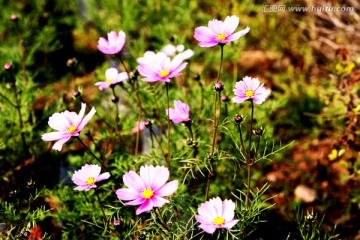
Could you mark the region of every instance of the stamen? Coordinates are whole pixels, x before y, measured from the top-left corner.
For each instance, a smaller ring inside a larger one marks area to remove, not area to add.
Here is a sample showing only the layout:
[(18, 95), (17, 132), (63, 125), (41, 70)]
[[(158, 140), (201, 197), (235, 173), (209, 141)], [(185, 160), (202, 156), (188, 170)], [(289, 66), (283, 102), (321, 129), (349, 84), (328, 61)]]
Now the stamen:
[(150, 188), (146, 188), (146, 189), (142, 191), (141, 196), (146, 199), (147, 199), (151, 198), (154, 194), (154, 193)]
[(113, 79), (106, 79), (107, 84), (108, 83), (111, 83), (115, 80)]
[(245, 96), (249, 98), (253, 97), (254, 95), (254, 91), (249, 89), (250, 90), (246, 90), (245, 92)]
[(216, 217), (213, 222), (214, 224), (220, 226), (224, 224), (225, 223), (225, 219), (222, 217)]
[(224, 33), (219, 33), (221, 34), (217, 34), (216, 37), (217, 40), (225, 40), (228, 36), (228, 35)]
[(89, 185), (89, 186), (94, 184), (95, 180), (95, 178), (91, 177), (86, 180), (86, 184)]
[(67, 130), (67, 132), (71, 134), (75, 132), (77, 128), (77, 126), (75, 125), (70, 126)]
[(161, 77), (167, 77), (170, 73), (170, 71), (168, 70), (161, 70), (159, 74)]

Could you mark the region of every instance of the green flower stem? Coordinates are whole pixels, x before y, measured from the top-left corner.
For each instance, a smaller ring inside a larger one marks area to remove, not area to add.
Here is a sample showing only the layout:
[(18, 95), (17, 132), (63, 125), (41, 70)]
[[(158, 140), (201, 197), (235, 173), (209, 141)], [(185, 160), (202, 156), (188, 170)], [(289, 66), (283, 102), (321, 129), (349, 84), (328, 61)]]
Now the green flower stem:
[[(119, 114), (119, 110), (118, 101), (114, 101), (115, 107), (116, 107), (115, 122), (116, 131), (116, 135), (120, 137), (120, 127), (119, 120), (120, 122)], [(118, 99), (118, 98), (115, 92), (115, 86), (113, 86), (111, 87), (114, 99)]]
[(194, 141), (194, 137), (193, 132), (191, 126), (191, 120), (187, 123), (185, 123), (185, 126), (188, 128), (190, 135), (191, 140)]
[(250, 193), (250, 189), (251, 171), (251, 167), (253, 163), (251, 159), (251, 152), (252, 134), (253, 119), (254, 111), (254, 104), (252, 100), (251, 101), (251, 116), (250, 120), (249, 139), (249, 145), (248, 154), (246, 159), (247, 165), (247, 171), (248, 175), (247, 182), (247, 190), (246, 194), (245, 205), (246, 209), (248, 209), (249, 199)]
[(238, 128), (240, 136), (240, 141), (242, 149), (242, 151), (244, 155), (245, 161), (247, 161), (247, 152), (246, 152), (244, 143), (242, 133), (241, 124), (238, 124)]
[(112, 233), (113, 233), (120, 239), (122, 238), (118, 235), (117, 231), (113, 230), (110, 225), (110, 224), (107, 218), (101, 202), (98, 192), (96, 190), (95, 188), (95, 194), (99, 203), (100, 208), (105, 222), (109, 227)]
[[(168, 136), (168, 150), (167, 163), (170, 174), (171, 173), (170, 164), (171, 154), (170, 149), (171, 151), (170, 142), (170, 117), (168, 113), (167, 116), (168, 114), (167, 118), (167, 122)], [(167, 109), (169, 109), (169, 84), (170, 83), (166, 82), (166, 97)]]
[(160, 221), (161, 225), (169, 232), (170, 232), (170, 230), (168, 226), (167, 226), (165, 221), (163, 217), (161, 215), (159, 211), (159, 208), (155, 208), (155, 211), (154, 211), (157, 217)]
[(160, 148), (160, 149), (165, 160), (167, 163), (167, 158), (165, 153), (161, 145), (161, 144), (156, 136), (156, 135), (151, 127), (150, 129), (149, 127), (150, 132), (150, 136), (153, 136), (155, 139)]
[[(141, 102), (141, 100), (138, 93), (138, 87), (136, 83), (135, 85), (135, 81), (128, 81), (131, 83), (132, 91), (135, 92), (136, 98), (137, 103), (139, 108), (138, 120), (138, 124), (141, 121), (142, 117), (143, 108)], [(139, 148), (140, 135), (140, 131), (137, 131), (136, 136), (135, 157), (136, 156), (137, 158), (138, 154)], [(126, 65), (120, 55), (119, 54), (119, 59), (121, 64), (124, 68), (128, 76), (129, 80), (131, 80), (130, 77), (130, 73)]]
[[(221, 99), (220, 92), (218, 93), (219, 97), (219, 116), (217, 120), (216, 115), (216, 111), (217, 95), (215, 91), (214, 98), (214, 106), (213, 125), (213, 136), (212, 145), (211, 156), (214, 156), (215, 150), (216, 135), (218, 124), (220, 120), (221, 116)], [(220, 79), (221, 72), (222, 68), (223, 56), (223, 49), (224, 45), (222, 44), (220, 44), (221, 50), (221, 59), (218, 74), (216, 82), (218, 82)], [(205, 201), (207, 201), (210, 188), (210, 182), (211, 174), (209, 170), (207, 178), (207, 184), (205, 196)]]
[(258, 136), (258, 139), (256, 147), (255, 153), (252, 159), (251, 163), (254, 164), (255, 160), (256, 160), (260, 144), (260, 138), (262, 137)]
[(247, 162), (248, 164), (251, 163), (251, 153), (252, 137), (252, 133), (253, 121), (254, 109), (254, 105), (253, 100), (250, 100), (251, 104), (251, 116), (250, 120), (249, 137), (249, 142), (248, 155)]
[(11, 102), (6, 96), (1, 93), (0, 92), (0, 97), (4, 98), (9, 104), (15, 108), (16, 108), (16, 105)]
[(90, 154), (91, 155), (96, 159), (107, 172), (109, 172), (109, 171), (102, 161), (90, 150), (80, 138), (78, 135), (77, 137), (76, 137), (83, 146)]
[(213, 155), (215, 151), (216, 134), (217, 128), (217, 121), (216, 116), (217, 106), (216, 108), (217, 104), (216, 105), (217, 101), (217, 94), (215, 91), (214, 96), (214, 104), (213, 102), (214, 107), (213, 110), (214, 108), (213, 124), (213, 135), (212, 144), (211, 155)]
[(31, 155), (27, 144), (26, 142), (25, 135), (23, 131), (23, 121), (21, 111), (21, 96), (22, 95), (18, 94), (18, 89), (16, 88), (15, 77), (14, 78), (14, 88), (13, 86), (15, 98), (16, 103), (15, 107), (17, 111), (19, 118), (19, 124), (21, 133), (21, 137), (24, 150), (24, 152), (26, 156), (30, 156)]

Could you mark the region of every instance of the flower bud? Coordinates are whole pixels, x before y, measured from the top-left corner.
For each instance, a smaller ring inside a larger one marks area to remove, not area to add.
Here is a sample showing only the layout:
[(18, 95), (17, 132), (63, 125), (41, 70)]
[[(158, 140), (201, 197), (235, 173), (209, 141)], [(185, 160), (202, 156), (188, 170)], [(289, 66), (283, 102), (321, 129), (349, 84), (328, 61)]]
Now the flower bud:
[(89, 137), (91, 134), (90, 130), (86, 130), (84, 134)]
[(230, 99), (229, 99), (227, 95), (222, 95), (221, 98), (222, 101), (225, 102), (229, 102)]
[(192, 140), (187, 140), (186, 143), (188, 146), (192, 146), (193, 143)]
[(121, 224), (121, 220), (117, 219), (118, 220), (114, 220), (113, 225), (117, 226)]
[(193, 75), (193, 79), (197, 81), (201, 80), (200, 79), (200, 75), (196, 73)]
[(147, 128), (151, 128), (152, 126), (152, 122), (148, 119), (144, 121), (144, 126)]
[(18, 20), (18, 16), (15, 14), (11, 14), (10, 18), (12, 20), (10, 21), (17, 22)]
[(145, 240), (146, 238), (147, 237), (143, 234), (140, 234), (138, 238), (138, 240)]
[(243, 121), (243, 117), (239, 115), (236, 115), (234, 118), (235, 123), (238, 124), (242, 123)]
[(255, 135), (260, 136), (263, 134), (263, 129), (262, 128), (258, 128), (254, 131)]
[(113, 103), (118, 103), (119, 102), (119, 98), (115, 96), (113, 96), (112, 95), (111, 100)]
[(70, 67), (74, 67), (77, 63), (78, 62), (76, 58), (73, 57), (73, 58), (68, 59), (66, 63), (67, 66)]
[(5, 62), (4, 67), (6, 71), (10, 71), (12, 67), (12, 64), (10, 63), (6, 63)]
[(221, 82), (217, 82), (216, 84), (215, 82), (214, 88), (216, 92), (221, 92), (223, 89), (223, 84)]
[(77, 98), (81, 97), (81, 92), (79, 91), (75, 91), (73, 94), (75, 98)]

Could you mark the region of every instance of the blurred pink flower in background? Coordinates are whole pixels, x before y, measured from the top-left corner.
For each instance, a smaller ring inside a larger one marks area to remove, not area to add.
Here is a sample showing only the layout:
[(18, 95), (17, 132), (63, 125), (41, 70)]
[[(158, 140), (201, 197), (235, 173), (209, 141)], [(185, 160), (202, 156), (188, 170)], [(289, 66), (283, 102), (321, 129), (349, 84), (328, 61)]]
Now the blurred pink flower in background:
[(57, 140), (57, 142), (53, 145), (52, 149), (56, 150), (61, 151), (63, 144), (68, 141), (72, 137), (78, 137), (80, 132), (89, 121), (96, 112), (96, 111), (93, 107), (90, 112), (83, 118), (86, 108), (86, 104), (82, 102), (80, 111), (78, 115), (74, 112), (67, 111), (59, 113), (54, 113), (49, 119), (48, 123), (50, 127), (58, 131), (54, 132), (46, 133), (42, 135), (42, 140), (47, 141), (53, 141)]
[(138, 70), (141, 75), (145, 77), (140, 80), (147, 82), (155, 82), (157, 81), (170, 82), (170, 78), (172, 78), (181, 75), (181, 71), (186, 67), (187, 63), (183, 63), (183, 59), (177, 56), (172, 60), (164, 53), (160, 52), (154, 55), (148, 52), (148, 57), (140, 60), (140, 65), (138, 66)]
[(175, 123), (179, 123), (183, 122), (185, 123), (190, 121), (190, 114), (189, 105), (184, 103), (179, 100), (174, 100), (174, 107), (176, 108), (170, 108), (166, 110), (166, 114), (170, 117), (168, 118)]
[(142, 131), (145, 127), (145, 122), (143, 121), (138, 122), (138, 120), (135, 124), (135, 125), (132, 130), (133, 133), (135, 133), (139, 131)]
[(175, 55), (183, 59), (184, 60), (186, 60), (190, 58), (194, 55), (194, 52), (190, 49), (185, 50), (185, 46), (183, 45), (177, 45), (167, 44), (161, 51), (165, 53), (166, 55), (170, 57), (174, 57)]
[(75, 190), (84, 191), (82, 190), (88, 191), (92, 188), (96, 188), (97, 187), (95, 183), (109, 178), (111, 174), (107, 172), (100, 174), (101, 170), (101, 167), (97, 165), (91, 164), (86, 164), (79, 170), (74, 172), (73, 176), (72, 177), (72, 181), (79, 186), (73, 189)]
[(178, 181), (176, 180), (166, 183), (169, 177), (169, 171), (166, 167), (160, 166), (151, 166), (145, 165), (140, 168), (140, 176), (133, 171), (126, 172), (123, 177), (123, 182), (129, 188), (122, 188), (117, 190), (116, 194), (119, 200), (130, 201), (123, 204), (130, 206), (140, 205), (136, 212), (136, 215), (152, 210), (155, 207), (161, 207), (170, 201), (161, 197), (172, 195), (178, 188)]
[(128, 74), (125, 72), (121, 72), (120, 74), (116, 68), (110, 68), (106, 70), (105, 75), (106, 81), (101, 81), (94, 84), (97, 86), (98, 86), (100, 91), (125, 80), (128, 79)]
[(200, 223), (199, 228), (210, 234), (214, 233), (216, 229), (220, 228), (231, 229), (235, 225), (236, 225), (239, 220), (234, 220), (235, 208), (235, 203), (230, 200), (225, 200), (224, 202), (218, 197), (209, 200), (201, 204), (198, 210), (199, 215), (195, 215), (195, 219)]
[(272, 92), (268, 89), (267, 89), (263, 86), (264, 84), (260, 85), (260, 81), (256, 78), (252, 78), (247, 76), (242, 79), (242, 81), (238, 81), (235, 86), (234, 90), (233, 90), (236, 96), (232, 98), (232, 101), (236, 103), (241, 103), (245, 101), (246, 100), (252, 100), (256, 103), (258, 104), (262, 104), (270, 94)]
[(234, 33), (239, 23), (239, 18), (234, 15), (232, 16), (227, 16), (223, 22), (219, 20), (214, 19), (208, 22), (208, 27), (203, 26), (196, 28), (194, 32), (194, 36), (196, 40), (200, 41), (199, 46), (202, 47), (210, 47), (214, 46), (218, 44), (225, 44), (234, 41), (238, 40), (242, 36), (243, 36), (250, 31), (250, 28), (248, 27), (245, 29), (238, 32)]
[(126, 40), (126, 36), (124, 32), (122, 31), (121, 30), (118, 34), (114, 31), (112, 31), (108, 33), (108, 39), (106, 39), (102, 37), (98, 40), (98, 44), (97, 46), (99, 51), (100, 51), (105, 54), (116, 54), (120, 52), (123, 48)]

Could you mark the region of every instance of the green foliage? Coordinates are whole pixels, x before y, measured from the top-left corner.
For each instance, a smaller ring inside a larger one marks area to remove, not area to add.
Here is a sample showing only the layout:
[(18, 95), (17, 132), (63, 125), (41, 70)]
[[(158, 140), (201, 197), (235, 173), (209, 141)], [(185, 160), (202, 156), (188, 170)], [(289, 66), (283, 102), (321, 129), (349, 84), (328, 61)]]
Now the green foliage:
[[(327, 240), (336, 239), (339, 237), (339, 234), (335, 234), (336, 228), (336, 226), (333, 231), (329, 233), (328, 232), (322, 233), (320, 230), (324, 219), (324, 215), (320, 220), (317, 213), (314, 213), (314, 211), (308, 212), (306, 214), (297, 207), (296, 212), (296, 221), (298, 232), (298, 236), (299, 238), (296, 237), (296, 239), (310, 240), (321, 239)], [(289, 235), (287, 239), (294, 239)]]

